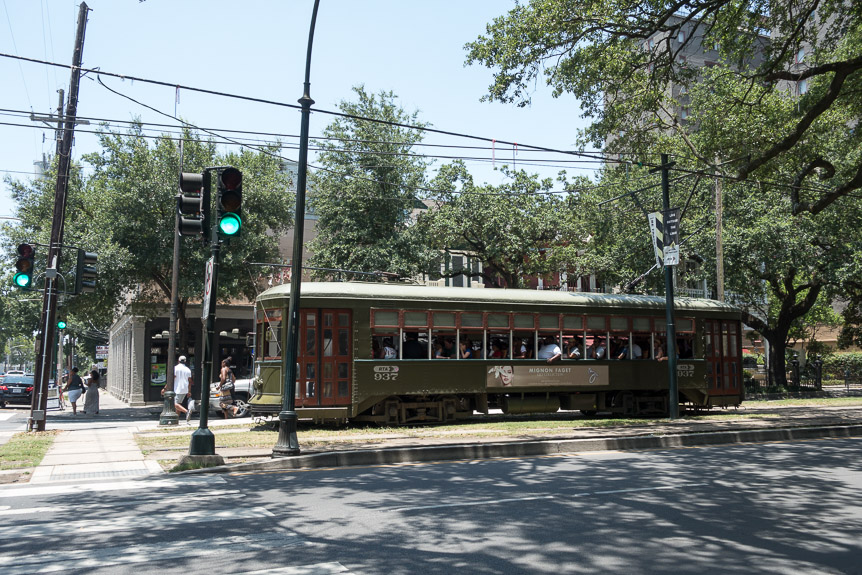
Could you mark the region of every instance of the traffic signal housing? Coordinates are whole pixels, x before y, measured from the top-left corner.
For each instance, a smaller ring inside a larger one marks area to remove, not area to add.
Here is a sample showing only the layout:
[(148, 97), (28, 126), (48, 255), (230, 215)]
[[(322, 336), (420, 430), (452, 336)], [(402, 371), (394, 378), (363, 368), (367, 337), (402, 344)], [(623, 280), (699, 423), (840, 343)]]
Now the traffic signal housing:
[(217, 193), (218, 223), (218, 231), (220, 236), (227, 238), (239, 236), (242, 225), (242, 172), (234, 167), (228, 167), (221, 171), (218, 178)]
[(204, 173), (187, 173), (183, 172), (180, 177), (178, 198), (179, 226), (179, 234), (185, 236), (202, 235), (205, 239), (209, 231), (209, 219), (210, 203), (209, 186), (204, 184)]
[(75, 280), (75, 294), (88, 293), (94, 292), (96, 288), (96, 282), (98, 271), (96, 266), (98, 261), (98, 254), (87, 252), (82, 249), (78, 249), (77, 262)]
[(16, 273), (13, 278), (13, 284), (17, 287), (24, 289), (31, 287), (33, 282), (34, 261), (35, 255), (35, 248), (31, 244), (23, 243), (17, 247)]

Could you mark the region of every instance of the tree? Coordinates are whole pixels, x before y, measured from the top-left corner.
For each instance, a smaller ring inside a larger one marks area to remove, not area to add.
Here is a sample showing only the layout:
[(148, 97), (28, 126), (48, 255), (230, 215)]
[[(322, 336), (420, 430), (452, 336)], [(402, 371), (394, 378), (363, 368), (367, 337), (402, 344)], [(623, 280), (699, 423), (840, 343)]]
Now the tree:
[[(96, 292), (68, 299), (66, 308), (70, 322), (85, 329), (107, 332), (116, 313), (131, 302), (136, 313), (148, 315), (164, 309), (170, 303), (174, 224), (179, 167), (178, 145), (166, 134), (149, 144), (139, 124), (123, 133), (104, 130), (100, 135), (101, 151), (83, 157), (95, 170), (86, 180), (75, 169), (67, 206), (64, 243), (99, 254), (99, 273)], [(256, 271), (249, 273), (244, 261), (276, 261), (278, 257), (278, 238), (291, 224), (293, 195), (288, 192), (288, 176), (281, 170), (282, 162), (275, 154), (276, 148), (219, 155), (213, 142), (201, 140), (196, 134), (185, 131), (183, 171), (201, 171), (205, 166), (233, 165), (243, 171), (243, 234), (223, 250), (218, 297), (223, 301), (240, 298), (254, 298), (256, 294)], [(41, 238), (46, 244), (52, 218), (53, 184), (41, 179), (28, 184), (14, 183), (13, 194), (22, 223), (12, 229), (6, 227), (7, 236)], [(202, 292), (204, 263), (209, 256), (208, 242), (187, 238), (182, 240), (179, 283), (180, 317), (186, 335), (185, 308), (190, 299), (199, 299)], [(74, 250), (66, 249), (63, 258), (70, 258), (61, 269), (74, 268)]]
[(364, 272), (385, 271), (409, 277), (420, 273), (432, 256), (412, 225), (413, 209), (426, 207), (419, 201), (426, 184), (426, 160), (413, 153), (413, 147), (423, 140), (422, 130), (399, 127), (395, 123), (425, 126), (418, 121), (418, 112), (408, 113), (398, 106), (393, 92), (368, 93), (362, 85), (354, 88), (356, 102), (341, 101), (339, 108), (346, 116), (338, 118), (325, 129), (318, 162), (322, 166), (310, 175), (309, 206), (317, 218), (317, 236), (309, 245), (311, 266)]
[[(464, 250), (483, 262), (483, 270), (480, 274), (486, 284), (496, 287), (523, 287), (524, 276), (541, 276), (556, 271), (559, 262), (556, 250), (569, 243), (569, 239), (563, 235), (563, 223), (567, 218), (566, 200), (550, 193), (554, 182), (550, 178), (542, 180), (523, 171), (511, 171), (503, 166), (503, 170), (512, 180), (499, 186), (476, 186), (462, 161), (457, 161), (441, 167), (431, 187), (436, 190), (434, 207), (420, 217), (417, 226), (428, 239), (429, 244), (441, 252), (445, 250)], [(448, 275), (473, 274), (470, 270), (458, 270)], [(440, 272), (435, 269), (428, 273)]]
[[(542, 76), (557, 96), (568, 92), (581, 100), (584, 115), (594, 119), (583, 139), (614, 152), (641, 153), (670, 131), (685, 137), (688, 129), (676, 111), (683, 98), (671, 99), (670, 85), (689, 88), (704, 82), (707, 90), (723, 90), (724, 98), (714, 108), (698, 108), (703, 122), (708, 115), (717, 123), (728, 117), (743, 118), (748, 130), (724, 131), (721, 148), (716, 141), (690, 145), (690, 152), (709, 165), (721, 151), (724, 159), (741, 158), (732, 167), (738, 180), (773, 172), (775, 163), (791, 166), (791, 212), (819, 213), (837, 200), (862, 187), (862, 131), (854, 128), (862, 114), (862, 24), (857, 3), (840, 0), (813, 0), (777, 5), (768, 2), (717, 0), (697, 2), (606, 2), (602, 0), (532, 0), (489, 23), (486, 35), (467, 45), (468, 60), (497, 70), (486, 99), (527, 105), (535, 82)], [(710, 72), (688, 68), (679, 56), (702, 47), (716, 48), (720, 66)], [(774, 106), (763, 109), (764, 100), (786, 99), (793, 91), (801, 95), (777, 117)], [(842, 135), (836, 146), (823, 146), (821, 138), (833, 131)], [(815, 188), (806, 186), (816, 175), (822, 182)]]

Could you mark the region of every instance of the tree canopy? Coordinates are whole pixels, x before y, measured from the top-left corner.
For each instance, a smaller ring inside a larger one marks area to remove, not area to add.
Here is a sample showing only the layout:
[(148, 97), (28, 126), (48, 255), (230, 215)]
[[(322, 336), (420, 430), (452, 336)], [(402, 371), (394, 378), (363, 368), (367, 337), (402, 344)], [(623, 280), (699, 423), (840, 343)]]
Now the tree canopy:
[[(572, 0), (532, 0), (489, 23), (486, 34), (468, 45), (468, 62), (482, 64), (497, 71), (485, 99), (528, 105), (534, 84), (542, 77), (558, 96), (565, 93), (576, 96), (592, 122), (583, 135), (583, 142), (606, 147), (609, 152), (642, 153), (671, 131), (686, 136), (690, 124), (736, 118), (740, 120), (715, 133), (715, 139), (688, 143), (690, 153), (711, 165), (717, 155), (738, 160), (729, 167), (739, 180), (771, 172), (775, 163), (789, 167), (791, 210), (818, 213), (838, 199), (862, 187), (862, 132), (855, 128), (862, 113), (862, 16), (858, 3), (841, 0), (810, 0), (781, 4), (759, 1), (704, 0), (699, 2)], [(688, 90), (699, 84), (714, 95), (712, 107), (691, 105), (701, 113), (696, 120), (681, 119), (680, 108), (687, 106)], [(693, 53), (710, 55), (705, 68), (690, 66), (685, 59)]]
[(363, 86), (354, 87), (355, 101), (341, 101), (338, 107), (344, 115), (325, 128), (318, 163), (320, 167), (310, 174), (309, 208), (317, 218), (317, 236), (309, 245), (311, 266), (365, 272), (385, 271), (409, 277), (421, 272), (433, 256), (411, 226), (415, 209), (425, 207), (420, 200), (426, 187), (427, 161), (414, 151), (414, 146), (423, 140), (422, 130), (405, 128), (395, 124), (406, 124), (423, 127), (417, 112), (408, 113), (399, 106), (392, 92), (369, 93)]
[[(138, 124), (123, 133), (104, 130), (100, 135), (101, 150), (82, 158), (94, 170), (85, 178), (77, 165), (68, 192), (64, 244), (99, 254), (97, 291), (64, 299), (63, 306), (72, 324), (106, 332), (118, 311), (130, 303), (135, 305), (135, 313), (147, 314), (164, 309), (170, 301), (177, 186), (180, 163), (178, 145), (168, 134), (151, 142), (143, 134)], [(202, 140), (196, 133), (184, 131), (183, 171), (196, 172), (208, 166), (233, 165), (243, 172), (243, 226), (241, 235), (223, 249), (218, 296), (220, 300), (254, 299), (257, 273), (246, 268), (245, 261), (278, 261), (278, 238), (292, 222), (293, 193), (289, 192), (289, 177), (282, 169), (282, 161), (275, 153), (277, 148), (219, 154), (213, 142)], [(11, 182), (20, 224), (3, 226), (4, 245), (23, 241), (47, 243), (53, 214), (53, 178), (52, 173), (28, 183)], [(207, 242), (189, 237), (181, 239), (179, 290), (180, 306), (202, 297), (204, 264), (211, 254)], [(60, 270), (63, 275), (75, 270), (74, 249), (65, 249)]]

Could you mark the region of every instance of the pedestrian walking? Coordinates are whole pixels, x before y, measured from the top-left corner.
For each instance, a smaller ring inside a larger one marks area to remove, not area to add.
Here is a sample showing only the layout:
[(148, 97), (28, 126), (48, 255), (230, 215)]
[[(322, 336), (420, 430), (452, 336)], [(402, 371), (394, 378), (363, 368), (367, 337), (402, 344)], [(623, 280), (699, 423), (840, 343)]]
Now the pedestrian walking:
[(76, 365), (72, 370), (69, 380), (65, 387), (65, 390), (68, 394), (68, 398), (73, 410), (73, 415), (77, 415), (77, 401), (85, 391), (83, 382), (81, 378), (78, 374), (79, 369)]
[(178, 362), (174, 369), (174, 373), (175, 409), (178, 415), (185, 414), (186, 421), (189, 422), (192, 414), (191, 396), (192, 376), (191, 370), (186, 364), (187, 360), (186, 356), (182, 355), (178, 358)]
[(99, 414), (99, 399), (100, 375), (97, 369), (92, 369), (87, 385), (87, 390), (83, 413), (89, 413), (95, 415)]
[(236, 379), (230, 367), (232, 357), (227, 357), (221, 363), (221, 369), (219, 379), (220, 401), (220, 405), (225, 419), (237, 416), (238, 407), (234, 405), (232, 395)]

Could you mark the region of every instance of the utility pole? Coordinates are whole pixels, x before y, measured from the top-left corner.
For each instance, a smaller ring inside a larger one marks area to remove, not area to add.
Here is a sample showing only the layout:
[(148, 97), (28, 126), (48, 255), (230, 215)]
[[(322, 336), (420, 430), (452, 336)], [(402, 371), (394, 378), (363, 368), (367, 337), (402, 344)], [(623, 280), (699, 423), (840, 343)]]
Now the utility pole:
[[(171, 299), (169, 326), (168, 360), (163, 410), (160, 417), (159, 425), (178, 425), (179, 420), (174, 405), (175, 401), (174, 380), (174, 367), (176, 363), (176, 339), (178, 307), (179, 260), (180, 256), (180, 225), (182, 192), (178, 188), (177, 197), (177, 206), (175, 216), (175, 222), (172, 270)], [(182, 179), (183, 154), (183, 140), (179, 141), (179, 178)]]
[(717, 171), (718, 169), (718, 158), (716, 158), (715, 198), (716, 214), (716, 281), (717, 297), (718, 301), (725, 302), (724, 291), (724, 275), (723, 256), (722, 233), (722, 225), (723, 206), (721, 178)]
[[(671, 420), (678, 419), (679, 415), (679, 403), (677, 379), (677, 365), (674, 316), (674, 297), (673, 266), (667, 264), (667, 259), (664, 264), (666, 297), (666, 325), (669, 390), (669, 415)], [(661, 154), (661, 166), (650, 171), (661, 171), (661, 179), (663, 206), (664, 215), (670, 212), (669, 186), (669, 170), (675, 163), (670, 162), (668, 154)]]
[(47, 392), (50, 375), (52, 345), (56, 331), (57, 291), (57, 269), (60, 263), (71, 160), (71, 155), (77, 109), (82, 59), (88, 9), (87, 3), (81, 2), (79, 10), (68, 101), (65, 115), (62, 119), (63, 137), (59, 147), (52, 228), (48, 254), (43, 305), (39, 329), (40, 333), (36, 340), (36, 377), (28, 429), (45, 430), (45, 413), (47, 405)]

